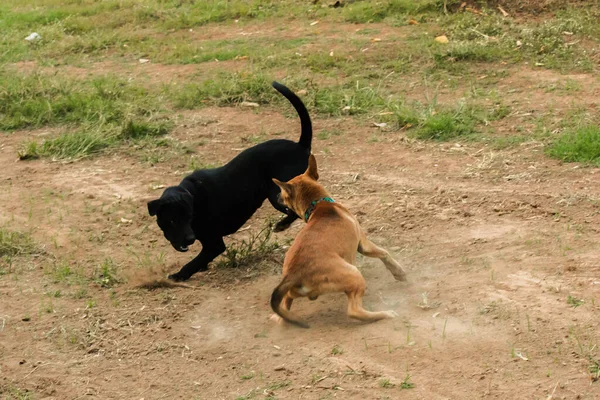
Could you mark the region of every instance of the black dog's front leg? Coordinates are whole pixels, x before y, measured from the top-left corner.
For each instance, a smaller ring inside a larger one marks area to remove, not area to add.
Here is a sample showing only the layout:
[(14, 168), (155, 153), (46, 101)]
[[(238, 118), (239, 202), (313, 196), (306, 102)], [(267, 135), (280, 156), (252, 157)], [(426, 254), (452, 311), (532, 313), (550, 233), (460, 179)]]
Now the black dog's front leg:
[(168, 278), (175, 281), (184, 281), (189, 279), (194, 274), (201, 271), (206, 271), (208, 268), (208, 264), (218, 256), (225, 251), (226, 247), (222, 238), (219, 238), (208, 241), (201, 241), (203, 247), (200, 253), (191, 261), (182, 267), (177, 273), (169, 275)]
[(273, 207), (283, 213), (287, 215), (277, 222), (273, 230), (276, 232), (282, 231), (288, 228), (298, 217), (294, 212), (283, 205), (279, 201), (279, 188), (275, 186), (275, 188), (270, 191), (268, 198)]

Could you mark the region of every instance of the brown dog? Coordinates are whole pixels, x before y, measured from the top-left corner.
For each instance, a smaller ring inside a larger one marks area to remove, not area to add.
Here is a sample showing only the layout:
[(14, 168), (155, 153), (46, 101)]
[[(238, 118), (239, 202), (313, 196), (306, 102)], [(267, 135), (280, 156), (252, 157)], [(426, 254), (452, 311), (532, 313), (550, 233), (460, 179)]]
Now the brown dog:
[(271, 306), (275, 313), (284, 320), (300, 327), (309, 328), (306, 323), (293, 317), (289, 311), (295, 298), (306, 297), (314, 301), (321, 294), (333, 292), (344, 292), (348, 297), (348, 316), (364, 321), (373, 321), (398, 316), (394, 311), (369, 312), (362, 307), (362, 300), (366, 287), (366, 282), (355, 265), (357, 251), (366, 256), (381, 259), (396, 280), (402, 281), (406, 280), (406, 273), (387, 251), (377, 246), (368, 240), (355, 217), (343, 206), (333, 201), (323, 186), (317, 182), (318, 178), (316, 158), (310, 154), (308, 168), (305, 173), (285, 182), (272, 179), (281, 189), (281, 202), (298, 215), (303, 216), (307, 224), (300, 232), (285, 256), (282, 281), (272, 293)]

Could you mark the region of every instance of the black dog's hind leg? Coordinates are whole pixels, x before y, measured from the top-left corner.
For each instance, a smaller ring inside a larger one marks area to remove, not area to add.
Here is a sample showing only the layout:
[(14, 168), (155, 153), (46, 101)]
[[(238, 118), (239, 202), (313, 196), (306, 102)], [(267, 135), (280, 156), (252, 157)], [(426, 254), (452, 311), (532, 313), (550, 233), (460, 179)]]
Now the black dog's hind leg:
[(275, 224), (273, 231), (277, 232), (283, 231), (288, 228), (298, 217), (294, 212), (283, 205), (279, 203), (278, 199), (280, 191), (276, 185), (275, 188), (270, 191), (268, 198), (272, 206), (279, 211), (287, 215)]
[(177, 273), (169, 275), (168, 278), (175, 281), (184, 281), (189, 279), (194, 274), (198, 272), (205, 271), (208, 269), (208, 264), (218, 256), (225, 251), (226, 247), (222, 238), (216, 238), (209, 241), (201, 241), (203, 247), (200, 253), (191, 261), (182, 267)]

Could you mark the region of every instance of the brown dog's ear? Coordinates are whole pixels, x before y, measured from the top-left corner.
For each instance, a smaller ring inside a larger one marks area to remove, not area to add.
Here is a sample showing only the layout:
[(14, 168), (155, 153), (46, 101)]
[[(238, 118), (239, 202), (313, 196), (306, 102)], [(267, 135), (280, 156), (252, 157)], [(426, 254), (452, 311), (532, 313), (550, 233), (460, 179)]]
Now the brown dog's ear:
[(289, 194), (291, 191), (291, 186), (289, 183), (280, 181), (277, 179), (276, 178), (272, 178), (273, 182), (278, 186), (279, 186), (281, 190)]
[(318, 172), (317, 169), (317, 164), (316, 159), (313, 154), (310, 154), (309, 159), (308, 167), (304, 174), (314, 180), (318, 180), (319, 178)]

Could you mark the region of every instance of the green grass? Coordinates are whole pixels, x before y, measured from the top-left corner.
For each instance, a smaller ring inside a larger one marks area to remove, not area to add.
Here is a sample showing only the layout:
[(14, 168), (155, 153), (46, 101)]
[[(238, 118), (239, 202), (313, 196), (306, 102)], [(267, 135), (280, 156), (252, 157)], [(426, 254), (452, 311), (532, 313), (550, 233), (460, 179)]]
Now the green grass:
[(389, 389), (395, 387), (396, 385), (391, 382), (390, 381), (388, 378), (382, 378), (384, 379), (380, 379), (379, 384), (380, 387), (383, 388)]
[[(346, 21), (354, 23), (363, 23), (384, 21), (387, 18), (392, 19), (392, 23), (397, 24), (399, 19), (405, 18), (409, 16), (436, 11), (442, 11), (444, 2), (441, 0), (390, 0), (386, 1), (359, 1), (348, 4), (342, 11), (342, 15)], [(448, 1), (452, 4), (452, 0)]]
[(222, 268), (233, 268), (254, 267), (262, 261), (269, 258), (273, 257), (273, 253), (280, 248), (279, 244), (271, 240), (272, 230), (272, 225), (269, 223), (260, 231), (251, 235), (248, 239), (243, 239), (228, 245), (225, 252), (216, 262), (216, 266)]
[(3, 89), (0, 93), (0, 130), (10, 130), (69, 124), (86, 125), (94, 126), (100, 124), (125, 125), (131, 118), (147, 118), (161, 110), (161, 101), (160, 94), (151, 92), (142, 86), (133, 84), (116, 77), (100, 77), (89, 79), (72, 79), (66, 75), (54, 76), (36, 73), (27, 75), (15, 74), (5, 69), (0, 72), (0, 78), (3, 82)]
[(574, 308), (576, 308), (584, 304), (584, 300), (583, 299), (579, 299), (573, 296), (569, 295), (568, 295), (567, 299), (567, 303), (573, 307)]
[(97, 284), (104, 288), (110, 288), (122, 282), (120, 278), (117, 277), (117, 266), (111, 258), (107, 258), (98, 266), (96, 270), (94, 279)]
[(13, 231), (6, 228), (0, 227), (0, 258), (11, 258), (25, 255), (40, 254), (41, 250), (37, 244), (33, 240), (29, 234), (17, 231)]
[(554, 158), (567, 162), (580, 162), (585, 164), (600, 165), (600, 127), (595, 125), (588, 125), (572, 130), (568, 130), (550, 144), (546, 150), (547, 154)]
[(1, 392), (2, 391), (3, 395), (2, 400), (30, 400), (34, 399), (33, 394), (26, 389), (23, 389), (10, 385), (4, 387), (0, 387)]
[(514, 63), (526, 61), (535, 66), (567, 71), (586, 71), (591, 72), (594, 68), (593, 53), (585, 47), (577, 44), (583, 39), (600, 40), (597, 19), (600, 15), (599, 10), (579, 8), (569, 8), (557, 14), (556, 18), (526, 22), (504, 17), (494, 10), (486, 10), (486, 16), (469, 13), (460, 13), (444, 18), (443, 25), (450, 40), (449, 44), (432, 46), (432, 53), (436, 63), (436, 68), (449, 69), (455, 68), (455, 63), (474, 62), (507, 62)]

